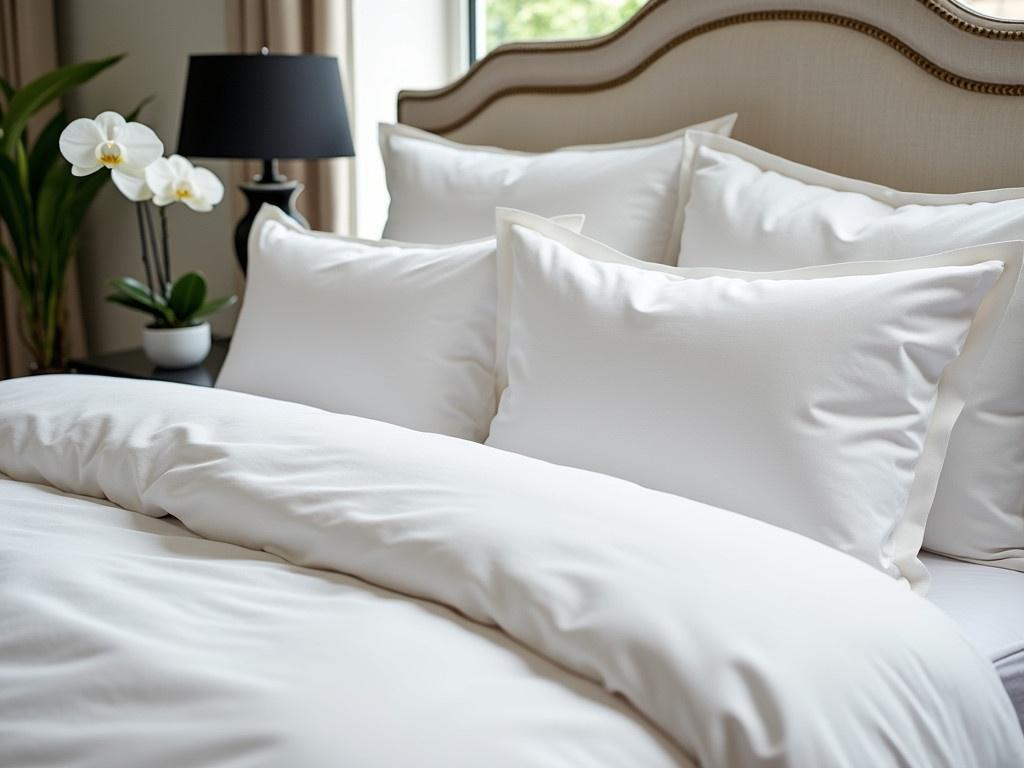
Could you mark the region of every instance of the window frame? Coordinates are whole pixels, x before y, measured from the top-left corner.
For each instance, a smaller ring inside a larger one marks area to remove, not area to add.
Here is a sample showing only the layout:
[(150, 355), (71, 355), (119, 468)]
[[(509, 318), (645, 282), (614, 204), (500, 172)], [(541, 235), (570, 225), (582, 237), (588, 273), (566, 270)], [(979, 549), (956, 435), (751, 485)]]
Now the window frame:
[[(464, 0), (466, 12), (465, 38), (466, 42), (466, 62), (471, 67), (477, 61), (485, 57), (489, 51), (483, 51), (486, 44), (486, 29), (485, 24), (486, 14), (481, 5), (488, 0)], [(634, 13), (639, 13), (647, 2), (652, 0), (646, 0)]]
[(467, 20), (466, 29), (468, 38), (467, 43), (467, 48), (468, 66), (472, 66), (478, 59), (478, 39), (479, 31), (478, 27), (479, 11), (479, 0), (466, 0), (468, 6), (467, 13)]

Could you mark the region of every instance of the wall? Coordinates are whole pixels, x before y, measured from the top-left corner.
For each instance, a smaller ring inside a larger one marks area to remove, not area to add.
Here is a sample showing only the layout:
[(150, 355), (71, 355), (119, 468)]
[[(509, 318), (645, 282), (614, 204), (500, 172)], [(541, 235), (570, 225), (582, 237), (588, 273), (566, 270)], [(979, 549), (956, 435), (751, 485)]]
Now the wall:
[[(167, 155), (175, 150), (189, 52), (223, 52), (226, 39), (224, 3), (214, 0), (57, 0), (60, 63), (69, 63), (126, 52), (126, 59), (71, 95), (66, 101), (70, 117), (92, 116), (107, 109), (127, 113), (146, 95), (155, 97), (138, 119), (153, 128), (164, 141)], [(123, 274), (143, 278), (134, 207), (108, 183), (88, 215), (80, 237), (80, 284), (91, 354), (139, 346), (145, 318), (138, 313), (104, 302), (107, 280)], [(195, 268), (206, 275), (212, 297), (235, 291), (233, 244), (234, 213), (226, 202), (207, 214), (194, 213), (178, 203), (169, 209), (172, 267), (176, 275)], [(229, 332), (234, 323), (234, 310), (212, 318), (215, 333)], [(231, 169), (227, 162), (203, 161), (229, 186)]]
[(386, 217), (388, 200), (377, 138), (377, 123), (396, 121), (396, 100), (399, 89), (437, 88), (453, 79), (463, 69), (465, 33), (463, 33), (467, 3), (463, 0), (352, 0), (352, 9), (353, 123), (356, 152), (356, 234), (365, 238), (380, 237)]
[[(127, 52), (128, 58), (72, 94), (67, 103), (70, 117), (93, 116), (106, 109), (127, 112), (148, 94), (156, 96), (140, 118), (162, 137), (168, 154), (175, 149), (189, 53), (224, 52), (226, 45), (225, 3), (221, 0), (57, 0), (59, 51), (62, 64)], [(351, 61), (345, 63), (352, 73), (352, 126), (356, 147), (356, 232), (363, 237), (379, 237), (386, 217), (388, 200), (377, 142), (377, 123), (395, 121), (396, 95), (401, 88), (432, 88), (450, 81), (463, 69), (465, 56), (465, 0), (350, 0)], [(108, 279), (122, 275), (143, 277), (134, 208), (109, 184), (86, 219), (80, 238), (80, 283), (91, 354), (139, 346), (145, 317), (104, 301)], [(229, 188), (225, 202), (207, 214), (196, 214), (177, 204), (169, 209), (174, 273), (197, 269), (206, 274), (212, 296), (236, 291), (233, 227), (241, 211), (234, 209), (229, 162), (204, 161)], [(214, 332), (228, 334), (234, 326), (235, 310), (213, 317)]]

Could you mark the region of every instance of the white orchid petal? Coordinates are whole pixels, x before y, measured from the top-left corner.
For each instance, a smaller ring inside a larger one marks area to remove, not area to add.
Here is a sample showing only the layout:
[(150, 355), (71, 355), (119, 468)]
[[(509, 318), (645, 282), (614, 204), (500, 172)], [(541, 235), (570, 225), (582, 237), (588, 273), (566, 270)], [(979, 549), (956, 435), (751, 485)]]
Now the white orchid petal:
[(173, 187), (176, 180), (176, 177), (169, 161), (165, 158), (158, 158), (146, 167), (144, 172), (147, 183), (156, 195), (171, 195), (173, 198)]
[(59, 141), (59, 148), (61, 153), (70, 164), (84, 168), (98, 167), (95, 155), (96, 149), (106, 138), (100, 125), (93, 120), (86, 118), (78, 118), (70, 123), (62, 132)]
[(134, 122), (123, 125), (118, 134), (118, 141), (125, 147), (125, 165), (133, 169), (141, 171), (156, 160), (160, 158), (164, 150), (163, 144), (154, 131), (141, 123)]
[(146, 182), (144, 174), (115, 168), (111, 173), (112, 181), (119, 191), (129, 200), (138, 202), (148, 200), (153, 197), (153, 193)]
[(88, 167), (76, 165), (72, 166), (72, 175), (78, 177), (82, 177), (90, 175), (103, 167), (99, 164), (94, 162), (94, 164)]
[(193, 170), (192, 179), (193, 185), (198, 189), (199, 195), (209, 203), (211, 207), (217, 205), (222, 201), (224, 194), (224, 188), (222, 183), (218, 177), (209, 169), (202, 167), (198, 167)]
[(153, 190), (153, 196), (152, 200), (154, 204), (161, 207), (176, 202), (178, 198), (171, 191), (161, 191)]
[(193, 170), (193, 166), (191, 162), (181, 155), (173, 154), (168, 159), (169, 164), (177, 178), (187, 178)]
[(182, 199), (182, 202), (192, 210), (198, 212), (208, 212), (213, 209), (213, 205), (207, 200), (203, 198), (194, 196), (190, 196)]
[(117, 137), (117, 130), (126, 124), (125, 118), (118, 113), (111, 111), (105, 111), (97, 116), (94, 121), (102, 132), (102, 140), (115, 140)]

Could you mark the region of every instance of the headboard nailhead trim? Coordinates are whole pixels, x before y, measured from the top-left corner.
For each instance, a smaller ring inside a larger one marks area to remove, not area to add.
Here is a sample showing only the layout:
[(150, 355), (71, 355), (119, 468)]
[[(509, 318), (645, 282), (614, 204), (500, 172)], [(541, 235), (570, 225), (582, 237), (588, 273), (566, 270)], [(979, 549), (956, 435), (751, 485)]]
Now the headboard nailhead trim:
[[(962, 30), (980, 36), (993, 39), (1018, 40), (1024, 40), (1024, 29), (1012, 29), (1001, 27), (995, 27), (985, 26), (968, 20), (959, 15), (954, 11), (934, 0), (917, 0), (938, 15), (944, 20)], [(1018, 26), (1024, 26), (1020, 23), (1007, 21)]]
[[(553, 85), (534, 85), (512, 86), (494, 92), (457, 120), (429, 129), (438, 134), (450, 133), (468, 123), (494, 102), (508, 96), (520, 94), (566, 94), (595, 92), (619, 86), (638, 76), (669, 51), (690, 40), (706, 33), (744, 23), (780, 21), (801, 21), (830, 24), (867, 35), (892, 48), (929, 74), (946, 83), (968, 91), (1003, 96), (1024, 97), (1024, 84), (995, 83), (970, 79), (950, 71), (933, 62), (885, 30), (863, 21), (838, 14), (803, 10), (770, 10), (743, 13), (708, 22), (681, 33), (665, 43), (628, 71), (614, 78), (596, 83)], [(483, 59), (461, 78), (445, 88), (425, 93), (404, 91), (399, 94), (399, 121), (404, 101), (433, 101), (459, 88), (485, 64), (503, 56), (536, 51), (559, 53), (603, 47), (624, 34), (641, 19), (666, 0), (652, 0), (623, 26), (608, 36), (591, 40), (542, 43), (509, 44), (500, 47)], [(918, 0), (967, 32), (998, 38), (1024, 39), (1024, 33), (976, 26), (958, 17), (932, 0)]]

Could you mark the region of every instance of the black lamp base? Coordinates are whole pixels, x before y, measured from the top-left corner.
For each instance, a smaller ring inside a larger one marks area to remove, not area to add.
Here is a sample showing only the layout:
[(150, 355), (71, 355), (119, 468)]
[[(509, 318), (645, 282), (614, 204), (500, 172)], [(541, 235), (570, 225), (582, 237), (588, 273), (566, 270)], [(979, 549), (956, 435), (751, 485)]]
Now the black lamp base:
[(308, 226), (307, 222), (295, 208), (295, 200), (304, 188), (300, 182), (281, 179), (267, 182), (261, 180), (239, 185), (248, 202), (248, 210), (237, 226), (235, 232), (235, 240), (236, 256), (243, 273), (247, 273), (248, 257), (248, 240), (252, 225), (259, 210), (265, 202), (277, 207), (304, 226)]

